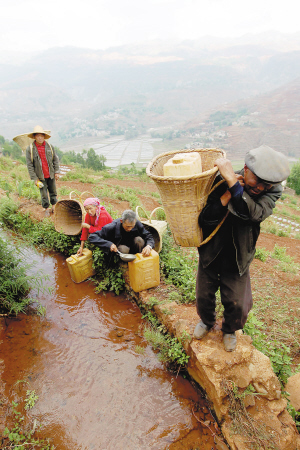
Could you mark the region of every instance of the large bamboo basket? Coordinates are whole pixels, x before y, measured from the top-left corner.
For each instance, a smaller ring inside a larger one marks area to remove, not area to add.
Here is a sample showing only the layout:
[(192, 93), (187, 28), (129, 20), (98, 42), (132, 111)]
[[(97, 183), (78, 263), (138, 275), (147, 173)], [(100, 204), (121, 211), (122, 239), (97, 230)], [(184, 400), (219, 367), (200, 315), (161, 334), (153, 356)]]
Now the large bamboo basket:
[(56, 203), (54, 211), (54, 223), (56, 231), (63, 233), (67, 235), (77, 235), (81, 232), (82, 228), (82, 224), (84, 220), (86, 213), (83, 204), (84, 200), (82, 198), (84, 194), (90, 194), (91, 196), (95, 196), (87, 192), (83, 192), (83, 193), (79, 195), (73, 191), (69, 195), (69, 199), (60, 200)]
[[(203, 240), (202, 232), (198, 224), (198, 217), (205, 205), (213, 183), (218, 170), (214, 165), (215, 160), (221, 157), (227, 157), (224, 150), (216, 148), (217, 149), (204, 149), (182, 150), (167, 152), (159, 155), (150, 162), (146, 170), (147, 175), (153, 179), (159, 191), (166, 217), (176, 243), (184, 247), (198, 247)], [(203, 172), (199, 174), (179, 177), (165, 177), (163, 173), (163, 166), (169, 159), (177, 153), (196, 152), (200, 153)]]
[[(17, 143), (21, 148), (23, 152), (25, 152), (27, 147), (32, 143), (34, 142), (34, 139), (30, 138), (27, 133), (26, 134), (18, 135), (13, 138), (13, 141)], [(50, 131), (45, 131), (46, 133), (50, 133)]]

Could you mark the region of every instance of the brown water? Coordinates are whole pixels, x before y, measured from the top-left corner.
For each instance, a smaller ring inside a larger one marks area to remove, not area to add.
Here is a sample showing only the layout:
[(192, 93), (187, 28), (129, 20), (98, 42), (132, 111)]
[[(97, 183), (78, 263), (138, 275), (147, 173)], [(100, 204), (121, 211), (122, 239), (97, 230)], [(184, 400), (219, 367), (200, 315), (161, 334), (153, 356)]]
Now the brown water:
[[(3, 342), (1, 350), (5, 365), (3, 377), (6, 393), (10, 401), (15, 400), (29, 388), (35, 389), (40, 399), (28, 414), (42, 424), (42, 435), (50, 437), (58, 450), (96, 450), (193, 449), (210, 450), (215, 448), (213, 437), (207, 428), (198, 422), (192, 413), (193, 407), (200, 420), (213, 420), (199, 392), (185, 378), (169, 373), (143, 338), (141, 330), (143, 322), (139, 308), (124, 296), (96, 295), (92, 284), (88, 282), (77, 284), (72, 282), (63, 256), (36, 253), (27, 249), (25, 257), (36, 262), (51, 279), (45, 283), (53, 287), (53, 292), (40, 297), (41, 303), (47, 307), (46, 317), (20, 315), (17, 319), (6, 319), (4, 331), (0, 337)], [(136, 352), (136, 345), (144, 348), (144, 355)], [(14, 385), (19, 380), (27, 380), (29, 384)]]

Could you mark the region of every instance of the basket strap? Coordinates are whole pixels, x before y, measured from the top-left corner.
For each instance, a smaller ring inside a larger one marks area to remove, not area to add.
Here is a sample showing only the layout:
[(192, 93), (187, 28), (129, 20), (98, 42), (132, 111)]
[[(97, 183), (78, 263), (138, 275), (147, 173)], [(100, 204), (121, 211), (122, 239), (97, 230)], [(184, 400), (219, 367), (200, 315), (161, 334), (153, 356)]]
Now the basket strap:
[(229, 211), (227, 211), (227, 212), (223, 219), (222, 220), (215, 229), (204, 241), (200, 243), (199, 247), (205, 244), (211, 240), (212, 238), (217, 232), (225, 221), (229, 213)]
[(138, 213), (138, 209), (141, 208), (145, 214), (145, 215), (149, 221), (149, 217), (148, 215), (144, 209), (144, 208), (139, 205), (137, 205), (136, 208), (136, 213), (137, 219), (140, 221), (141, 220)]
[(208, 196), (218, 187), (223, 183), (225, 182), (225, 179), (223, 179), (221, 180), (213, 186), (213, 187), (209, 193)]
[(69, 195), (69, 199), (72, 200), (72, 195), (74, 192), (77, 198), (78, 201), (79, 197), (79, 196), (76, 191), (71, 191)]
[(92, 196), (94, 199), (95, 195), (94, 194), (88, 191), (85, 191), (81, 193), (79, 197), (80, 202), (81, 202), (83, 205), (84, 201), (82, 198), (82, 197), (84, 194), (88, 194)]
[[(215, 229), (204, 241), (200, 243), (199, 247), (205, 244), (211, 240), (212, 238), (217, 232), (225, 221), (229, 213), (229, 211), (228, 210), (226, 214), (222, 220)], [(223, 180), (221, 180), (217, 183), (213, 187), (208, 195), (208, 196), (219, 186), (223, 183), (225, 182), (224, 178)]]
[(150, 215), (149, 222), (151, 223), (152, 216), (157, 210), (161, 209), (163, 211), (165, 210), (161, 207), (158, 207), (156, 208), (152, 211)]

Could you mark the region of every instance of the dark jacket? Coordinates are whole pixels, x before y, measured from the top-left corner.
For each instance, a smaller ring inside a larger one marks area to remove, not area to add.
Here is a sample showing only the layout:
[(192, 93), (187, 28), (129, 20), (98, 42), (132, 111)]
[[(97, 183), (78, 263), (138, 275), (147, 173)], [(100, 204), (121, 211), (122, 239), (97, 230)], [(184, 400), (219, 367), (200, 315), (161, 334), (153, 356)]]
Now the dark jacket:
[[(96, 232), (89, 235), (89, 241), (99, 247), (106, 253), (109, 253), (111, 245), (114, 244), (118, 247), (121, 243), (122, 237), (121, 231), (122, 223), (119, 221), (122, 219), (115, 219), (112, 223), (105, 225), (101, 230)], [(143, 238), (145, 242), (145, 245), (150, 245), (153, 249), (155, 245), (154, 239), (151, 234), (151, 233), (146, 230), (140, 221), (137, 220), (134, 228), (130, 231), (126, 232), (126, 238), (132, 240), (132, 246), (133, 244), (134, 238), (139, 236)]]
[[(206, 205), (199, 217), (199, 224), (202, 229), (204, 239), (209, 236), (229, 210), (229, 214), (222, 226), (211, 240), (198, 249), (203, 266), (206, 267), (212, 262), (228, 242), (233, 242), (239, 274), (243, 275), (248, 268), (255, 255), (255, 248), (258, 237), (260, 233), (260, 223), (272, 214), (275, 203), (281, 196), (283, 189), (281, 185), (277, 185), (257, 196), (251, 198), (245, 190), (241, 196), (236, 198), (232, 197), (227, 207), (222, 205), (220, 198), (228, 188), (227, 183), (223, 182), (209, 197)], [(221, 180), (221, 176), (217, 176), (214, 184)], [(243, 170), (236, 173), (244, 175)]]
[[(42, 181), (44, 180), (44, 175), (43, 173), (41, 160), (37, 149), (34, 140), (32, 148), (32, 152), (33, 160), (31, 160), (31, 153), (30, 146), (27, 147), (26, 152), (26, 162), (30, 178), (34, 181), (38, 179)], [(46, 140), (45, 151), (49, 169), (50, 178), (53, 180), (55, 173), (59, 173), (60, 170), (59, 165), (59, 160), (53, 146), (51, 144), (52, 151), (49, 144)]]

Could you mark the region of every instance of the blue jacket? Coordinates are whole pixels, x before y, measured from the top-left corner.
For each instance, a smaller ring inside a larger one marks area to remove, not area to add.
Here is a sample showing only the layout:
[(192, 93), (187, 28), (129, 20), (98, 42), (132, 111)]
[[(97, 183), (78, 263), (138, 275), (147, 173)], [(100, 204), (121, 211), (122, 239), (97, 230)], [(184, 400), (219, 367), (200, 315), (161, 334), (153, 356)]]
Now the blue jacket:
[[(122, 236), (121, 231), (122, 223), (119, 221), (122, 219), (115, 219), (112, 223), (105, 225), (101, 230), (96, 232), (89, 235), (89, 241), (98, 247), (106, 253), (109, 253), (111, 245), (114, 244), (118, 247), (121, 243)], [(126, 234), (126, 238), (132, 240), (132, 245), (133, 245), (135, 237), (142, 237), (145, 242), (145, 246), (148, 245), (154, 248), (155, 244), (154, 239), (150, 232), (147, 231), (140, 221), (137, 220), (135, 225), (133, 229)]]

